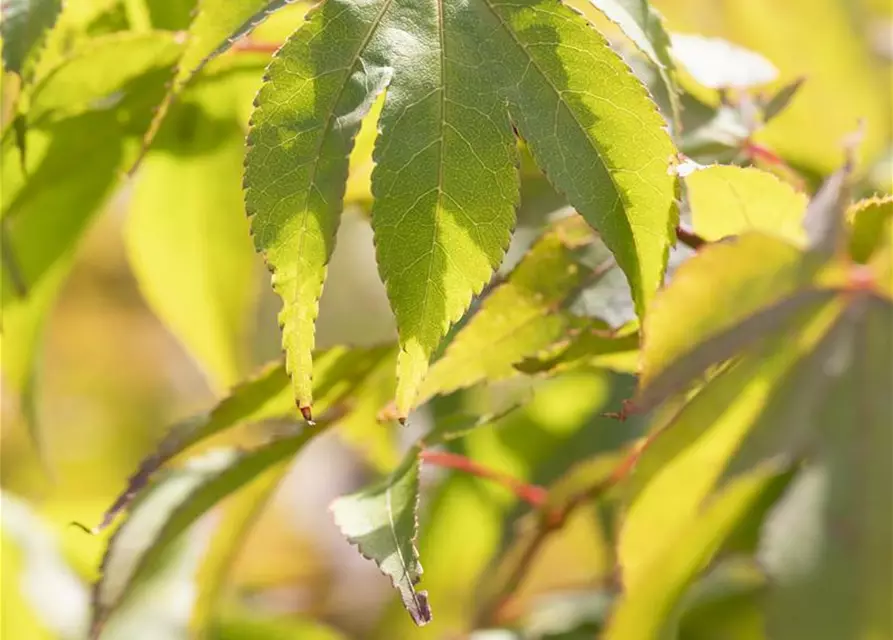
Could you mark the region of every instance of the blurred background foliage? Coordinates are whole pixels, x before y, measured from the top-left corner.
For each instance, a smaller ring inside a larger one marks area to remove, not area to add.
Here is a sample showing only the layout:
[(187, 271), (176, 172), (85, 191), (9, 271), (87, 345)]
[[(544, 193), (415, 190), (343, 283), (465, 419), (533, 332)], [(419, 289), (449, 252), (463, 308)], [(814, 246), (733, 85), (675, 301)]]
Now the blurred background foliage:
[[(237, 48), (212, 62), (171, 108), (152, 148), (134, 178), (118, 179), (139, 151), (139, 138), (123, 134), (120, 150), (93, 147), (96, 136), (117, 135), (85, 110), (75, 128), (90, 133), (45, 182), (56, 190), (38, 194), (29, 206), (47, 211), (40, 225), (76, 224), (69, 252), (49, 265), (29, 304), (4, 306), (2, 426), (0, 433), (0, 483), (3, 489), (2, 605), (0, 635), (9, 639), (77, 638), (89, 583), (95, 580), (105, 538), (85, 535), (67, 525), (73, 521), (94, 523), (169, 424), (208, 408), (227, 388), (279, 354), (277, 307), (261, 260), (254, 252), (243, 212), (240, 179), (247, 118), (270, 51)], [(296, 459), (236, 557), (212, 629), (214, 638), (450, 638), (468, 627), (480, 576), (507, 543), (521, 511), (515, 498), (501, 487), (461, 474), (433, 472), (422, 477), (426, 496), (420, 542), (427, 591), (438, 596), (434, 622), (417, 630), (379, 572), (343, 540), (326, 509), (330, 501), (394, 467), (402, 452), (433, 418), (482, 403), (479, 389), (436, 399), (406, 433), (376, 422), (373, 415), (388, 399), (387, 389), (367, 400), (370, 418), (318, 438)], [(840, 142), (862, 118), (867, 126), (858, 169), (864, 193), (891, 190), (891, 74), (893, 7), (883, 0), (654, 0), (672, 33), (719, 37), (764, 55), (778, 70), (777, 78), (750, 93), (768, 95), (802, 77), (806, 80), (786, 110), (754, 134), (752, 141), (775, 151), (808, 185), (816, 185), (840, 164)], [(476, 431), (453, 448), (514, 477), (545, 485), (570, 463), (588, 454), (613, 452), (643, 433), (640, 421), (617, 422), (600, 414), (615, 411), (634, 391), (635, 379), (622, 371), (594, 368), (569, 372), (538, 389), (533, 402), (494, 428)], [(373, 345), (394, 339), (394, 325), (376, 269), (367, 213), (375, 112), (366, 121), (351, 162), (348, 204), (322, 302), (317, 338), (320, 349), (338, 344)], [(594, 587), (610, 587), (615, 563), (609, 505), (592, 504), (581, 510), (544, 548), (503, 615), (529, 615), (531, 628), (572, 614), (551, 612), (542, 595), (550, 590), (577, 591), (590, 598)], [(187, 29), (193, 9), (190, 0), (69, 0), (40, 65), (77, 40), (122, 32)], [(516, 262), (561, 201), (527, 163), (518, 233), (503, 270)], [(760, 588), (757, 582), (722, 601), (703, 604), (702, 618), (689, 622), (687, 638), (718, 638), (699, 631), (708, 619), (732, 621), (728, 638), (755, 638), (752, 606), (734, 607)], [(309, 5), (301, 1), (269, 18), (252, 36), (253, 43), (279, 43), (299, 25)], [(688, 119), (715, 112), (721, 96), (684, 70)], [(15, 191), (17, 158), (4, 150), (2, 190)], [(583, 0), (571, 1), (627, 49), (619, 34)], [(6, 121), (17, 79), (7, 74), (3, 89)], [(29, 158), (40, 157), (47, 142), (38, 134), (29, 139)], [(603, 299), (592, 302), (594, 315), (611, 315), (612, 307)]]

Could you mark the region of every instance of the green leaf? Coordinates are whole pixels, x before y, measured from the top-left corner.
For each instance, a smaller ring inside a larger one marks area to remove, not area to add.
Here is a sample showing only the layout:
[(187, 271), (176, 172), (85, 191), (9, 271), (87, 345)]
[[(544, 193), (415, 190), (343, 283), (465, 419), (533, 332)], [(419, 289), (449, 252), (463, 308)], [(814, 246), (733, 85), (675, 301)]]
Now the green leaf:
[(286, 462), (308, 441), (322, 430), (307, 426), (299, 435), (285, 437), (250, 451), (215, 450), (192, 460), (188, 466), (172, 473), (171, 477), (155, 486), (135, 508), (110, 540), (102, 564), (102, 575), (94, 590), (94, 609), (91, 637), (98, 638), (106, 621), (143, 579), (148, 576), (165, 553), (191, 525), (222, 499), (252, 481), (275, 465)]
[[(273, 287), (284, 301), (280, 317), (287, 368), (292, 377), (295, 397), (300, 407), (309, 407), (312, 400), (311, 378), (314, 325), (327, 262), (331, 255), (339, 220), (350, 151), (362, 119), (377, 94), (383, 89), (390, 71), (378, 65), (367, 68), (366, 73), (356, 70), (360, 46), (369, 38), (378, 22), (379, 3), (343, 8), (339, 2), (330, 2), (317, 8), (311, 19), (283, 46), (268, 68), (269, 80), (260, 91), (252, 120), (245, 174), (245, 200), (257, 249), (262, 252), (273, 274)], [(353, 46), (341, 51), (324, 37), (332, 30), (342, 42)]]
[(885, 238), (890, 236), (893, 224), (893, 196), (886, 196), (864, 199), (850, 206), (847, 212), (847, 217), (851, 223), (849, 249), (851, 257), (857, 262), (866, 263), (881, 246)]
[[(815, 278), (817, 264), (805, 258), (795, 247), (779, 239), (754, 233), (747, 233), (728, 242), (706, 246), (677, 270), (671, 284), (662, 292), (643, 327), (642, 370), (640, 381), (640, 394), (644, 394), (679, 357), (693, 350), (692, 335), (702, 343), (725, 333), (749, 317), (784, 300), (793, 293), (808, 286)], [(731, 331), (730, 336), (739, 337)]]
[(497, 5), (487, 3), (495, 23), (503, 28), (487, 40), (492, 57), (506, 67), (498, 72), (509, 84), (507, 88), (510, 114), (540, 167), (569, 202), (597, 230), (628, 278), (638, 314), (643, 317), (657, 288), (661, 284), (676, 221), (675, 179), (667, 170), (675, 151), (661, 119), (645, 90), (626, 66), (584, 20), (559, 3), (518, 0)]
[(649, 0), (590, 0), (590, 2), (610, 20), (619, 26), (622, 31), (656, 68), (669, 97), (674, 122), (678, 125), (681, 115), (679, 97), (680, 90), (676, 80), (675, 64), (671, 55), (671, 41), (663, 23), (663, 18)]
[(643, 579), (627, 585), (626, 590), (610, 619), (605, 640), (643, 640), (673, 637), (674, 613), (681, 600), (685, 590), (762, 498), (784, 475), (774, 466), (765, 466), (731, 482), (716, 496), (712, 498), (694, 518), (688, 520), (679, 535), (672, 538), (673, 542), (664, 553), (654, 558), (647, 566), (648, 579)]
[(2, 7), (2, 20), (0, 20), (0, 36), (2, 36), (2, 57), (5, 70), (22, 76), (26, 65), (43, 41), (46, 34), (54, 25), (62, 8), (62, 0), (7, 0)]
[(354, 494), (337, 499), (331, 507), (337, 526), (352, 544), (356, 545), (363, 556), (374, 561), (385, 575), (389, 576), (395, 588), (399, 591), (405, 607), (417, 625), (424, 625), (432, 619), (426, 591), (416, 591), (416, 584), (421, 580), (422, 570), (415, 544), (418, 529), (417, 512), (419, 496), (419, 478), (420, 464), (416, 449), (405, 458), (401, 466), (382, 483)]
[[(713, 377), (680, 409), (674, 411), (665, 424), (658, 422), (655, 426), (657, 433), (639, 457), (635, 471), (627, 483), (625, 491), (626, 513), (618, 547), (626, 585), (634, 585), (649, 580), (651, 562), (666, 552), (697, 513), (701, 504), (714, 488), (751, 436), (761, 429), (761, 422), (768, 413), (767, 407), (785, 378), (804, 356), (811, 352), (840, 311), (840, 305), (829, 295), (815, 300), (765, 338), (748, 347), (746, 352)], [(756, 457), (755, 463), (779, 452), (773, 450), (770, 455)]]
[(519, 0), (505, 5), (482, 0), (466, 3), (444, 0), (420, 7), (402, 0), (380, 0), (361, 5), (333, 0), (321, 7), (276, 55), (258, 100), (246, 170), (246, 199), (258, 246), (273, 270), (274, 287), (283, 298), (283, 339), (299, 405), (310, 403), (310, 355), (319, 296), (341, 206), (349, 151), (360, 121), (379, 92), (388, 84), (375, 155), (372, 216), (379, 266), (397, 321), (400, 345), (396, 406), (403, 417), (413, 404), (431, 358), (449, 327), (461, 317), (501, 260), (508, 243), (518, 197), (517, 156), (509, 114), (552, 182), (602, 235), (630, 282), (641, 315), (662, 279), (676, 217), (674, 176), (667, 171), (675, 150), (646, 91), (621, 60), (579, 15), (551, 0)]
[(543, 373), (554, 375), (583, 368), (605, 368), (620, 372), (635, 374), (638, 370), (640, 336), (633, 330), (614, 331), (602, 321), (596, 320), (585, 326), (571, 328), (565, 337), (537, 355), (523, 360), (514, 367), (528, 375)]
[(717, 165), (695, 171), (686, 176), (685, 180), (695, 231), (706, 240), (713, 241), (748, 231), (758, 231), (785, 239), (798, 246), (803, 246), (806, 240), (803, 219), (807, 204), (807, 197), (781, 181), (772, 174), (755, 168)]
[(141, 33), (125, 32), (99, 37), (80, 44), (76, 50), (64, 58), (36, 84), (31, 95), (30, 106), (27, 114), (30, 127), (40, 126), (46, 121), (55, 121), (90, 111), (121, 108), (122, 93), (155, 69), (171, 69), (182, 51), (182, 46), (171, 32), (151, 31)]
[(238, 115), (243, 96), (257, 84), (252, 69), (223, 69), (185, 90), (172, 105), (136, 177), (125, 233), (128, 258), (144, 297), (155, 312), (203, 366), (215, 388), (226, 388), (240, 379), (247, 359), (243, 349), (249, 334), (255, 291), (255, 259), (242, 203), (240, 186), (244, 148), (244, 131)]
[(447, 394), (485, 380), (494, 381), (509, 377), (516, 373), (513, 366), (524, 358), (548, 346), (575, 323), (569, 314), (555, 313), (556, 309), (591, 276), (575, 256), (579, 249), (593, 242), (595, 238), (580, 218), (574, 217), (560, 223), (536, 242), (503, 283), (499, 285), (484, 300), (481, 306), (450, 343), (442, 357), (435, 362), (420, 389), (418, 403), (422, 404), (436, 395)]
[[(238, 424), (282, 417), (297, 418), (288, 378), (282, 363), (269, 364), (253, 377), (237, 386), (209, 412), (174, 425), (157, 446), (155, 451), (144, 459), (135, 473), (129, 478), (127, 486), (105, 513), (99, 525), (93, 529), (94, 534), (108, 527), (116, 516), (129, 505), (155, 472), (164, 464), (185, 450)], [(316, 388), (319, 410), (335, 409), (338, 403), (353, 393), (387, 356), (393, 352), (391, 346), (360, 349), (336, 347), (318, 354)], [(326, 425), (339, 416), (335, 413), (329, 416), (324, 415)]]
[[(816, 356), (803, 364), (800, 374), (810, 380), (812, 393), (786, 394), (785, 405), (800, 404), (799, 421), (812, 430), (819, 441), (816, 464), (826, 477), (824, 497), (820, 501), (821, 532), (810, 542), (814, 552), (802, 570), (777, 577), (769, 609), (769, 632), (776, 637), (807, 637), (815, 639), (889, 637), (893, 630), (889, 613), (893, 594), (893, 577), (888, 569), (893, 563), (893, 465), (889, 453), (893, 445), (893, 409), (889, 401), (893, 380), (889, 355), (893, 349), (890, 328), (893, 324), (893, 306), (889, 301), (863, 294), (850, 301), (849, 307), (816, 350)], [(765, 430), (797, 428), (782, 414)]]

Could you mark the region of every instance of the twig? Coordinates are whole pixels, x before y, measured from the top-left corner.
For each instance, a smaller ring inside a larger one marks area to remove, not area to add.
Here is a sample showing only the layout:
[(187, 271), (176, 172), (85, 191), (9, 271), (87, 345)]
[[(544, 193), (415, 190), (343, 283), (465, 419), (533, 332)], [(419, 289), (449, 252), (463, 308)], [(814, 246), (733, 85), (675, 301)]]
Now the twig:
[(545, 505), (548, 494), (546, 488), (526, 483), (501, 472), (491, 469), (460, 454), (427, 450), (421, 450), (420, 459), (435, 466), (457, 470), (478, 477), (493, 481), (512, 491), (518, 499), (536, 508), (540, 508)]
[(693, 231), (687, 229), (680, 224), (676, 228), (677, 239), (683, 244), (695, 250), (697, 250), (704, 246), (707, 242), (706, 240)]

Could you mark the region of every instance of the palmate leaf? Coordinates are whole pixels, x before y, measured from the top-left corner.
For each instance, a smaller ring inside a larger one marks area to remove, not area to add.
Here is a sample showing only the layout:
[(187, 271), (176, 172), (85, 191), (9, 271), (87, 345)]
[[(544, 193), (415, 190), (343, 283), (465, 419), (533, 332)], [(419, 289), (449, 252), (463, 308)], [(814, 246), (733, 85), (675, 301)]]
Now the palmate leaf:
[(517, 158), (510, 117), (528, 143), (539, 165), (579, 212), (598, 229), (631, 283), (639, 313), (643, 313), (661, 280), (675, 220), (674, 179), (666, 170), (674, 149), (644, 88), (582, 18), (553, 0), (518, 0), (512, 3), (384, 0), (359, 3), (333, 0), (322, 5), (274, 58), (257, 102), (246, 165), (246, 202), (257, 244), (273, 272), (274, 287), (283, 299), (283, 342), (299, 405), (310, 405), (310, 356), (318, 300), (340, 213), (349, 153), (361, 119), (379, 93), (387, 87), (375, 155), (373, 221), (379, 266), (397, 321), (401, 350), (398, 359), (397, 408), (402, 417), (411, 409), (433, 352), (451, 324), (458, 320), (501, 260), (511, 232), (518, 197)]

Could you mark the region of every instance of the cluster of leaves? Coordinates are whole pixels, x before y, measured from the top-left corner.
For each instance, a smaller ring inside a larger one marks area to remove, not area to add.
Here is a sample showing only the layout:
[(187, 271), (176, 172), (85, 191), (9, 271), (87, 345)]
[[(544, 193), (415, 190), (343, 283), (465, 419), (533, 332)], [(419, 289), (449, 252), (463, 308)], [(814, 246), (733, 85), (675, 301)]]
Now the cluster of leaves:
[[(92, 6), (21, 0), (3, 5), (4, 68), (18, 78), (2, 137), (3, 369), (6, 382), (31, 398), (40, 331), (91, 219), (128, 171), (136, 176), (125, 235), (130, 261), (146, 300), (222, 387), (238, 383), (211, 411), (173, 427), (93, 531), (99, 534), (125, 510), (129, 514), (110, 539), (92, 596), (91, 637), (127, 634), (126, 613), (205, 514), (234, 493), (243, 503), (228, 502), (211, 566), (223, 580), (230, 557), (292, 460), (309, 441), (330, 429), (369, 453), (381, 481), (335, 502), (331, 513), (345, 537), (389, 577), (415, 624), (429, 623), (439, 593), (420, 589), (423, 556), (417, 548), (422, 465), (448, 466), (502, 483), (532, 508), (480, 584), (475, 627), (502, 626), (508, 637), (542, 636), (576, 628), (602, 631), (608, 639), (718, 636), (710, 608), (737, 598), (764, 617), (769, 637), (883, 637), (890, 633), (893, 417), (890, 404), (893, 309), (893, 198), (852, 199), (857, 180), (852, 157), (809, 198), (789, 166), (751, 138), (795, 99), (799, 81), (764, 99), (746, 92), (775, 73), (766, 60), (717, 40), (669, 38), (659, 14), (644, 0), (594, 0), (585, 8), (614, 24), (651, 67), (637, 76), (572, 2), (552, 0), (463, 1), (325, 0), (276, 51), (259, 86), (264, 50), (241, 41), (285, 0), (203, 0), (192, 16), (133, 1)], [(638, 375), (636, 393), (616, 414), (630, 427), (620, 442), (577, 458), (546, 487), (512, 479), (450, 449), (473, 433), (508, 428), (536, 390), (578, 372), (607, 371)], [(346, 197), (370, 204), (378, 267), (397, 324), (396, 344), (317, 350), (314, 338), (320, 298)], [(613, 515), (607, 529), (617, 569), (613, 578), (582, 598), (562, 597), (559, 615), (546, 603), (514, 618), (511, 606), (538, 550), (582, 507), (594, 503)], [(285, 358), (245, 380), (243, 342), (252, 290), (250, 236), (273, 274)], [(510, 396), (509, 409), (436, 413), (435, 426), (398, 459), (377, 420), (402, 422), (437, 398), (471, 389)], [(794, 507), (785, 503), (809, 474), (820, 476), (823, 490), (809, 561), (796, 567), (769, 524)], [(525, 187), (542, 180), (558, 201), (535, 242), (512, 268), (501, 270)], [(683, 63), (699, 90), (724, 94), (712, 108), (681, 89), (674, 59)], [(199, 593), (193, 625), (206, 626), (217, 593)], [(259, 87), (244, 152), (244, 97)], [(725, 76), (694, 61), (711, 55), (725, 60)], [(199, 449), (181, 467), (166, 469), (174, 458)], [(772, 172), (751, 166), (769, 157)], [(248, 55), (221, 56), (234, 46)]]

